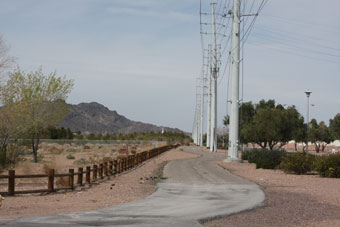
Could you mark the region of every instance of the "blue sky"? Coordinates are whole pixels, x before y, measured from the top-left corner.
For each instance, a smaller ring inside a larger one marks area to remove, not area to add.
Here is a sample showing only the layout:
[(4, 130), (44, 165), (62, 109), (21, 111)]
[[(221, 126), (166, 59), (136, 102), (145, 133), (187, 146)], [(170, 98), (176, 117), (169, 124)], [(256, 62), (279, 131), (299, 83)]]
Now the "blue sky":
[[(195, 98), (195, 81), (201, 70), (201, 51), (199, 29), (199, 1), (194, 0), (7, 0), (0, 0), (0, 33), (11, 47), (10, 53), (17, 58), (17, 62), (24, 71), (36, 70), (41, 64), (46, 72), (55, 71), (60, 75), (64, 75), (75, 80), (75, 86), (68, 101), (75, 104), (82, 102), (97, 101), (131, 119), (161, 125), (180, 128), (186, 131), (191, 131), (194, 116)], [(306, 110), (306, 98), (303, 92), (307, 89), (312, 90), (311, 103), (316, 104), (311, 110), (311, 117), (326, 121), (340, 111), (340, 56), (340, 20), (340, 2), (336, 0), (287, 0), (283, 1), (271, 0), (259, 16), (251, 35), (245, 46), (244, 70), (244, 101), (256, 102), (262, 99), (275, 98), (279, 103), (296, 106), (303, 115)], [(227, 76), (225, 74), (219, 86), (219, 125), (226, 112)]]

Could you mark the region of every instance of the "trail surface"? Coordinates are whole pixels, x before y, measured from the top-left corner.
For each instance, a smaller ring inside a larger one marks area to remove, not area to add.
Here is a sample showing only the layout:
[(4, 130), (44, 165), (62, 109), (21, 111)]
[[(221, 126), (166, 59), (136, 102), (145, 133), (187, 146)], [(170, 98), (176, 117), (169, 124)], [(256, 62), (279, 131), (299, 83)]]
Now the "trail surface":
[(76, 213), (20, 218), (6, 224), (6, 226), (67, 226), (178, 226), (201, 226), (200, 221), (228, 215), (259, 206), (263, 203), (265, 196), (261, 189), (255, 184), (242, 179), (231, 174), (221, 167), (217, 165), (214, 161), (223, 159), (224, 155), (220, 154), (203, 152), (198, 147), (183, 147), (184, 151), (199, 154), (200, 158), (173, 161), (167, 164), (164, 169), (164, 177), (167, 179), (157, 184), (158, 190), (148, 197), (137, 201), (94, 211), (80, 212)]

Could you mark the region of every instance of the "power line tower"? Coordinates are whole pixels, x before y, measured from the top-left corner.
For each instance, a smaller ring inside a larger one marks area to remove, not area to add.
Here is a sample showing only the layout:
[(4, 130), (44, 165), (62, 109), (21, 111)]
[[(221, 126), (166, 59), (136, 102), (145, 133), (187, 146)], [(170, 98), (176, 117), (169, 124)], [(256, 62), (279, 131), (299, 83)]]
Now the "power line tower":
[(218, 64), (217, 54), (216, 33), (215, 7), (216, 3), (211, 3), (212, 17), (212, 52), (211, 73), (211, 107), (210, 138), (210, 151), (213, 152), (217, 152), (217, 77), (219, 69), (217, 64)]
[(211, 46), (209, 43), (208, 48), (208, 64), (207, 77), (209, 78), (207, 81), (208, 85), (207, 92), (207, 128), (206, 147), (209, 148), (210, 148), (211, 136), (211, 112), (212, 114), (211, 107), (212, 89), (211, 69)]
[(232, 66), (231, 89), (231, 105), (230, 120), (229, 135), (229, 139), (228, 158), (231, 160), (238, 160), (239, 130), (239, 84), (240, 62), (240, 4), (240, 0), (234, 0), (234, 4), (232, 14), (233, 21), (232, 34), (231, 58)]

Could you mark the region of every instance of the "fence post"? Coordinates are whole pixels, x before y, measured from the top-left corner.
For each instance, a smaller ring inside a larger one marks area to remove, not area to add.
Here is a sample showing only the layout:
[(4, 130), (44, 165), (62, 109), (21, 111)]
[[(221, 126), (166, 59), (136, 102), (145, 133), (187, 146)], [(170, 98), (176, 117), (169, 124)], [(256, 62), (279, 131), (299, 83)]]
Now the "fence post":
[(99, 164), (99, 176), (102, 180), (103, 176), (103, 164), (101, 164), (103, 163)]
[(8, 175), (8, 193), (11, 197), (12, 196), (15, 194), (15, 170), (9, 170)]
[(69, 185), (72, 191), (73, 189), (74, 191), (74, 169), (69, 169), (69, 173), (71, 174), (69, 177)]
[(113, 166), (114, 164), (113, 168), (114, 168), (113, 174), (115, 174), (115, 176), (118, 172), (118, 166), (116, 158), (113, 163), (114, 163)]
[(113, 175), (113, 168), (114, 162), (113, 161), (109, 161), (109, 174), (112, 175)]
[(120, 173), (120, 167), (121, 163), (120, 165), (121, 162), (119, 158), (117, 161), (117, 172), (115, 173)]
[(90, 176), (91, 172), (91, 168), (92, 167), (88, 166), (86, 168), (86, 182), (89, 184), (91, 184)]
[(136, 167), (137, 163), (136, 159), (137, 161), (136, 157), (136, 153), (134, 156), (133, 154), (133, 167)]
[(81, 187), (83, 184), (83, 169), (84, 168), (80, 167), (78, 169), (78, 178), (77, 181), (78, 179), (77, 185), (78, 183)]
[(104, 164), (104, 175), (107, 176), (108, 176), (108, 164), (106, 161)]
[(49, 169), (48, 176), (48, 189), (50, 192), (54, 192), (54, 178), (55, 170), (53, 169)]
[(97, 178), (97, 165), (93, 165), (93, 180), (96, 180)]

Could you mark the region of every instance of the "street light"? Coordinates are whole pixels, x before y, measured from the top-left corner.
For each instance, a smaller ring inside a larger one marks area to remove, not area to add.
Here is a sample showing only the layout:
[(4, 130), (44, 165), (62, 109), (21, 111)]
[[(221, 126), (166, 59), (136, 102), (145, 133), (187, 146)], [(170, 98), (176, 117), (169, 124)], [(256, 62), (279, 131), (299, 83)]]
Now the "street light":
[(312, 92), (307, 90), (305, 93), (307, 97), (307, 138), (306, 149), (307, 154), (308, 152), (308, 144), (309, 140), (308, 142), (309, 127), (309, 98)]

